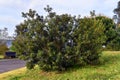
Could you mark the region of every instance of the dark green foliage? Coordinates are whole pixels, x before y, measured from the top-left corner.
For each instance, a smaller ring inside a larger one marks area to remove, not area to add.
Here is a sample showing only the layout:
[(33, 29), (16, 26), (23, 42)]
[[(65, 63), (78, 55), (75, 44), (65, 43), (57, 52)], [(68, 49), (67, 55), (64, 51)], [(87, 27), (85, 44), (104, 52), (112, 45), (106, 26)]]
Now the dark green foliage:
[(26, 65), (27, 68), (29, 69), (33, 69), (35, 65), (31, 60), (31, 62), (27, 62)]
[(115, 36), (108, 44), (108, 49), (113, 50), (118, 50), (116, 51), (120, 50), (120, 1), (119, 1), (117, 6), (118, 7), (114, 9), (115, 16), (114, 14), (113, 19), (115, 20), (116, 24), (116, 26), (115, 33), (111, 33), (113, 32), (110, 33), (115, 35)]
[(119, 27), (115, 30), (116, 32), (116, 34), (114, 38), (108, 43), (107, 48), (110, 50), (114, 50), (119, 51), (120, 49), (120, 28)]
[(116, 38), (109, 43), (108, 49), (111, 50), (119, 51), (120, 49), (120, 37), (118, 35)]
[(56, 15), (52, 17), (49, 17), (49, 20), (48, 18), (46, 24), (47, 29), (46, 34), (42, 39), (41, 41), (42, 41), (41, 45), (43, 45), (43, 49), (39, 50), (38, 56), (37, 54), (39, 60), (38, 63), (40, 67), (44, 69), (44, 68), (47, 69), (53, 69), (64, 70), (69, 67), (74, 65), (76, 60), (75, 56), (76, 54), (75, 55), (75, 50), (74, 46), (71, 46), (72, 45), (71, 42), (69, 46), (69, 42), (68, 41), (72, 38), (71, 34), (72, 35), (73, 30), (72, 26), (73, 28), (73, 19), (70, 15), (64, 14), (62, 15)]
[(13, 44), (13, 46), (16, 51), (19, 58), (23, 59), (27, 61), (27, 67), (30, 69), (34, 68), (35, 64), (39, 65), (40, 68), (44, 70), (65, 70), (68, 68), (78, 64), (82, 65), (83, 64), (94, 64), (99, 61), (100, 53), (101, 55), (102, 44), (105, 43), (104, 26), (101, 21), (94, 18), (77, 18), (67, 14), (58, 15), (57, 16), (55, 12), (52, 12), (52, 7), (51, 9), (48, 5), (46, 9), (44, 10), (48, 12), (48, 15), (45, 17), (39, 15), (34, 11), (30, 9), (28, 13), (22, 13), (25, 19), (24, 23), (19, 24), (21, 25), (16, 26), (16, 38)]

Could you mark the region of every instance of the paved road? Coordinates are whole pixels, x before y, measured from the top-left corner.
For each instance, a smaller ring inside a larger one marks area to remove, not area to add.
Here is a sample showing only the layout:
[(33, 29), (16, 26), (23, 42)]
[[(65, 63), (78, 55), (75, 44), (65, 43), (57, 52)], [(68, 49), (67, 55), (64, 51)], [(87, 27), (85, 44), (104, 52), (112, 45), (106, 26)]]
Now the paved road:
[(12, 70), (26, 66), (25, 65), (25, 61), (24, 61), (17, 59), (2, 59), (4, 60), (0, 60), (0, 73), (6, 72)]

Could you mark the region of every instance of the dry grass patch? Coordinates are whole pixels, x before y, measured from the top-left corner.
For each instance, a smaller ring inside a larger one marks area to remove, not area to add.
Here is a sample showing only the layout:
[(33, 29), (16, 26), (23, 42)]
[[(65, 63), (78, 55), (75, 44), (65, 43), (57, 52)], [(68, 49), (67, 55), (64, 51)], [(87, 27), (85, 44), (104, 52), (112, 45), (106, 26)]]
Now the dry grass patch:
[(0, 59), (3, 59), (5, 57), (2, 55), (0, 55)]
[(6, 78), (14, 75), (18, 75), (23, 73), (26, 72), (26, 67), (22, 67), (24, 68), (21, 68), (10, 71), (3, 73), (0, 74), (0, 80), (6, 80)]

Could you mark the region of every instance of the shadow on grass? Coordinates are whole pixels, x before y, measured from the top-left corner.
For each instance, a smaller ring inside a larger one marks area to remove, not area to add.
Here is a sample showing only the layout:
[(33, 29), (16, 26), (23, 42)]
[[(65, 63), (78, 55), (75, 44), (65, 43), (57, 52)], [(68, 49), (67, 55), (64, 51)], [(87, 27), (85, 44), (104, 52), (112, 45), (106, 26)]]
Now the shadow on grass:
[(113, 65), (117, 65), (115, 64), (120, 62), (120, 54), (110, 55), (111, 54), (107, 55), (103, 55), (100, 59), (100, 60), (99, 64), (95, 65), (81, 65), (83, 66), (79, 65), (73, 66), (73, 67), (68, 69), (66, 72), (70, 72), (75, 71), (79, 69), (86, 69), (91, 68), (91, 69), (103, 67), (106, 68), (106, 65), (108, 67)]
[(120, 54), (116, 54), (114, 55), (107, 55), (102, 57), (103, 59), (103, 61), (101, 65), (112, 64), (114, 61), (114, 63), (120, 61)]

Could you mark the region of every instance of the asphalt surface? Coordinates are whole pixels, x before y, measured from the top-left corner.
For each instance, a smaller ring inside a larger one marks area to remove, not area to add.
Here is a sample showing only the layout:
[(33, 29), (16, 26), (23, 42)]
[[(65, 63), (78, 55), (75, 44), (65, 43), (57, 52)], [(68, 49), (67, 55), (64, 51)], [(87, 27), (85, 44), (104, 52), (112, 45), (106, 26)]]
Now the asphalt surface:
[(0, 60), (0, 73), (2, 73), (16, 69), (20, 68), (25, 66), (25, 61), (24, 61), (17, 59), (4, 59)]

